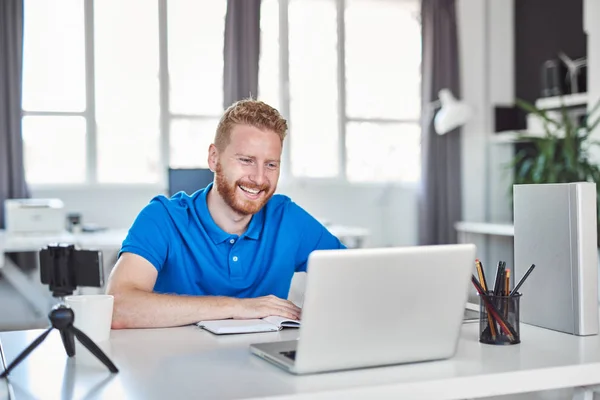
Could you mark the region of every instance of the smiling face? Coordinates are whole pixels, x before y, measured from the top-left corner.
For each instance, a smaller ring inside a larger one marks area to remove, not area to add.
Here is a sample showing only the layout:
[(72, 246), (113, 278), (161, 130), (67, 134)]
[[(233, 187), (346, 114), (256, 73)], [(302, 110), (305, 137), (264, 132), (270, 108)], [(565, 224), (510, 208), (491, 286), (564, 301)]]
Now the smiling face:
[(215, 145), (211, 145), (209, 151), (209, 165), (216, 175), (215, 188), (226, 204), (235, 212), (240, 215), (251, 215), (257, 213), (265, 205), (275, 192), (280, 174), (280, 162), (282, 150), (282, 144), (280, 136), (276, 133), (267, 129), (260, 129), (253, 126), (237, 124), (231, 128), (229, 144), (220, 152)]

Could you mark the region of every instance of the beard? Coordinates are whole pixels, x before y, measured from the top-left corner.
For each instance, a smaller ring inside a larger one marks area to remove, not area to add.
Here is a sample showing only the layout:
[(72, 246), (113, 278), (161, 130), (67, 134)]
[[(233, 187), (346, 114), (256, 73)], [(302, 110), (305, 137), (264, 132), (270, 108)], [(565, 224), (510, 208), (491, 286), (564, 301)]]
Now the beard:
[[(258, 185), (240, 179), (234, 182), (228, 180), (222, 170), (222, 166), (218, 162), (216, 169), (216, 187), (217, 191), (228, 206), (238, 214), (246, 216), (255, 214), (261, 210), (274, 194), (275, 188), (268, 184)], [(262, 191), (261, 195), (258, 199), (254, 200), (243, 197), (237, 190), (240, 185), (250, 189)]]

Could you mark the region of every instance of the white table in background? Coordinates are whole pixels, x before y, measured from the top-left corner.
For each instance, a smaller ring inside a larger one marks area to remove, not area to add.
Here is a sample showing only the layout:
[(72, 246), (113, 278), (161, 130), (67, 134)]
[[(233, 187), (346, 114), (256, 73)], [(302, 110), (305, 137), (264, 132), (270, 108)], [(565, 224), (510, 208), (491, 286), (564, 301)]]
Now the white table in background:
[(348, 247), (351, 248), (359, 248), (364, 246), (365, 241), (370, 235), (369, 230), (364, 228), (358, 227), (339, 225), (326, 225), (328, 230)]
[[(83, 349), (73, 360), (66, 357), (59, 334), (55, 331), (11, 373), (10, 388), (17, 399), (42, 398), (85, 398), (90, 394), (99, 399), (125, 398), (130, 399), (206, 398), (215, 399), (372, 399), (376, 398), (435, 400), (469, 399), (568, 388), (569, 397), (575, 392), (577, 399), (592, 399), (592, 385), (600, 385), (600, 336), (579, 337), (521, 324), (521, 344), (509, 346), (491, 346), (478, 343), (478, 324), (463, 324), (456, 355), (448, 360), (300, 376), (292, 375), (249, 353), (249, 344), (258, 342), (296, 339), (298, 330), (244, 335), (216, 336), (192, 326), (164, 329), (147, 329), (111, 331), (111, 340), (99, 344), (121, 371), (114, 375)], [(0, 333), (0, 338), (8, 362), (37, 337), (42, 330)], [(0, 397), (9, 390), (7, 383), (0, 380)], [(336, 329), (334, 324), (322, 329)]]

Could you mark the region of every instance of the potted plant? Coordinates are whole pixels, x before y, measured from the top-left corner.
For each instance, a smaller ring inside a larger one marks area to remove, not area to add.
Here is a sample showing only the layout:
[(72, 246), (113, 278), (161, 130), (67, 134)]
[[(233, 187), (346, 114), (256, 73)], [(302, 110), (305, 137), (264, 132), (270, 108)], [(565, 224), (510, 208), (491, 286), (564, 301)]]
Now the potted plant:
[[(563, 103), (558, 117), (552, 117), (544, 110), (539, 109), (527, 101), (517, 99), (516, 105), (528, 113), (532, 113), (542, 120), (544, 128), (544, 135), (537, 136), (520, 132), (518, 138), (530, 144), (529, 149), (523, 149), (517, 152), (509, 167), (514, 173), (514, 184), (566, 183), (588, 181), (597, 182), (597, 204), (600, 204), (600, 165), (593, 162), (590, 157), (590, 151), (593, 146), (600, 145), (600, 141), (594, 140), (590, 135), (600, 123), (600, 117), (593, 116), (600, 107), (600, 100), (584, 115), (581, 123), (574, 123), (569, 116)], [(597, 207), (598, 220), (597, 224), (600, 232), (600, 208)], [(600, 248), (600, 233), (597, 241)], [(512, 201), (512, 184), (510, 189)]]

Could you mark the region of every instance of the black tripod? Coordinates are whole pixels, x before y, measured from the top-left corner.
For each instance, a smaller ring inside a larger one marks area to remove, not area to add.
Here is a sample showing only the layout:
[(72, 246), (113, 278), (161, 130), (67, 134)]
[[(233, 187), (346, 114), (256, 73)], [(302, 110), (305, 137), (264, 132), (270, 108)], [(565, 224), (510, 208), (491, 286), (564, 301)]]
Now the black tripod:
[(75, 337), (113, 373), (117, 373), (118, 369), (106, 355), (88, 336), (73, 325), (74, 317), (74, 313), (71, 308), (63, 304), (57, 304), (48, 315), (52, 325), (35, 340), (20, 354), (16, 358), (6, 369), (0, 376), (0, 378), (4, 378), (39, 345), (44, 341), (50, 332), (54, 329), (59, 330), (66, 353), (70, 357), (75, 356)]
[[(87, 259), (83, 260), (77, 259), (78, 255), (87, 255), (93, 252), (76, 250), (73, 245), (54, 245), (40, 251), (41, 282), (49, 284), (54, 296), (59, 298), (72, 294), (78, 282), (91, 283), (95, 286), (100, 286), (102, 282), (100, 253), (96, 253), (98, 258), (91, 261)], [(59, 330), (66, 353), (70, 357), (75, 356), (75, 338), (97, 358), (113, 373), (119, 372), (117, 368), (101, 349), (84, 333), (73, 325), (75, 315), (72, 309), (62, 302), (52, 308), (49, 314), (51, 326), (36, 339), (0, 374), (0, 378), (4, 378), (39, 345), (43, 342), (53, 329)], [(87, 274), (92, 276), (81, 276), (81, 272), (76, 273), (90, 266), (97, 266), (98, 274)]]

